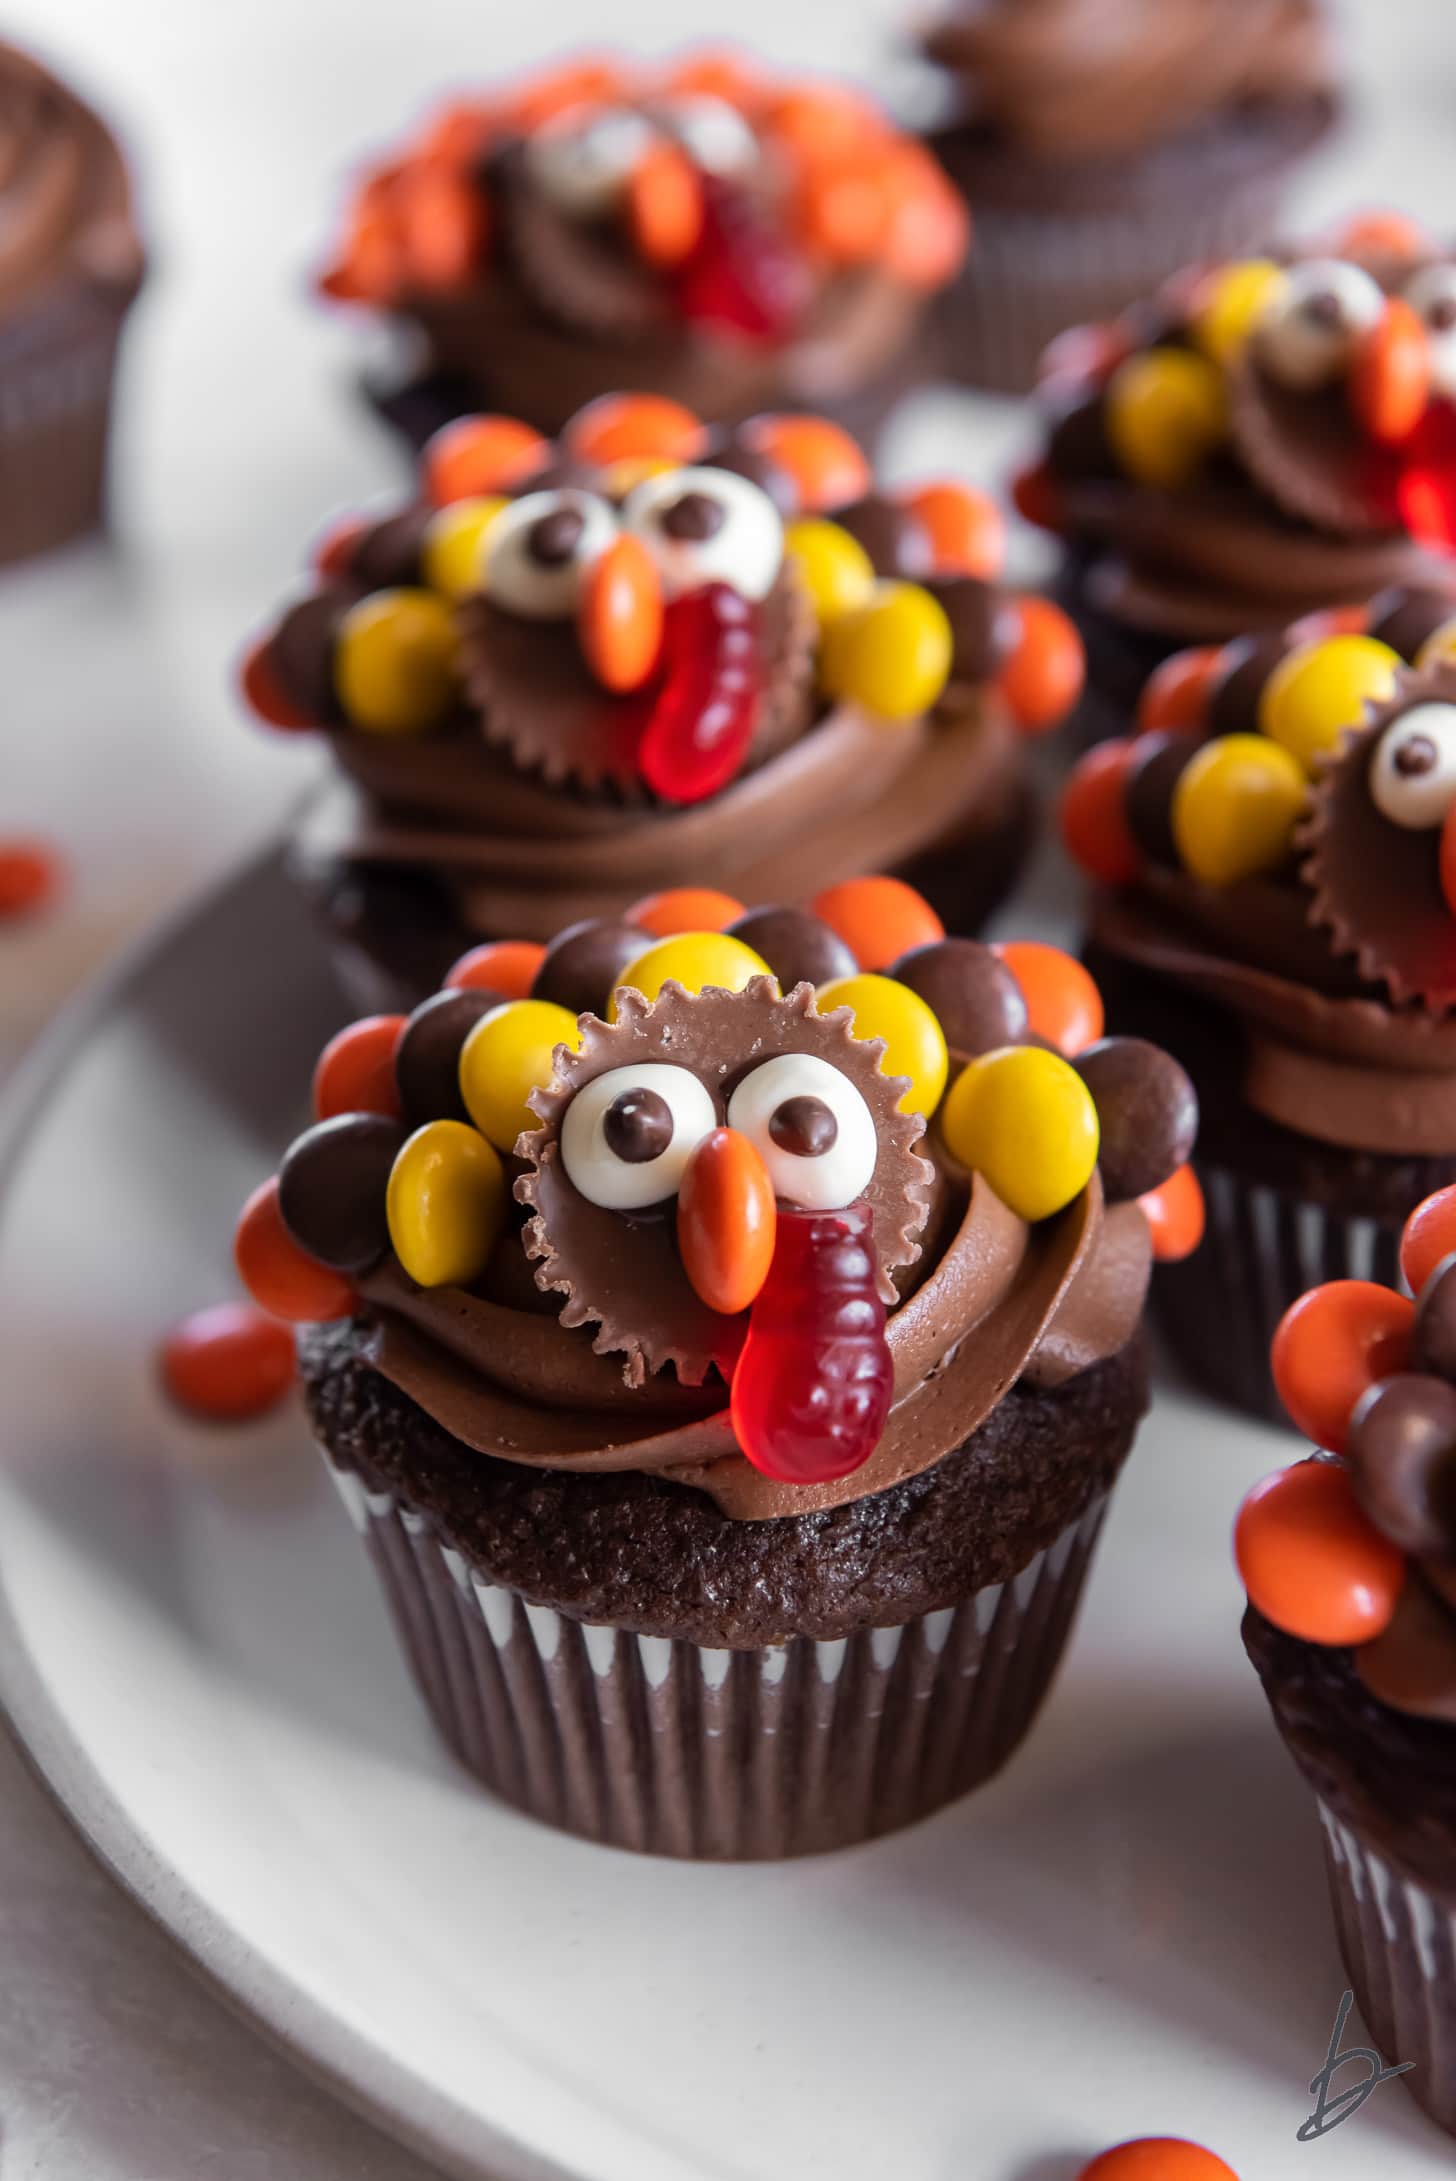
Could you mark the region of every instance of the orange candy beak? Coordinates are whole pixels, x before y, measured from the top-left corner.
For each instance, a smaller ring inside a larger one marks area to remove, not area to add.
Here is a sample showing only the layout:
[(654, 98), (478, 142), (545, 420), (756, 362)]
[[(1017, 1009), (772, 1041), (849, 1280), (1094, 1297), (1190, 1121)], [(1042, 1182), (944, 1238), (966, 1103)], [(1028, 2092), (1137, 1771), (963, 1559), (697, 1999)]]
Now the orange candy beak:
[(728, 1316), (750, 1308), (763, 1286), (772, 1263), (777, 1233), (777, 1209), (772, 1183), (759, 1152), (743, 1134), (722, 1126), (704, 1138), (689, 1163), (679, 1190), (677, 1228), (682, 1261), (694, 1290), (709, 1308)]
[(660, 574), (648, 550), (638, 538), (625, 533), (617, 537), (586, 571), (578, 604), (577, 625), (582, 652), (596, 679), (613, 694), (626, 694), (642, 688), (656, 669), (662, 648), (665, 610)]
[(1430, 360), (1427, 330), (1416, 312), (1400, 298), (1388, 299), (1381, 317), (1361, 341), (1354, 358), (1349, 379), (1349, 399), (1354, 415), (1367, 434), (1380, 445), (1399, 445), (1415, 428), (1425, 411), (1430, 397)]

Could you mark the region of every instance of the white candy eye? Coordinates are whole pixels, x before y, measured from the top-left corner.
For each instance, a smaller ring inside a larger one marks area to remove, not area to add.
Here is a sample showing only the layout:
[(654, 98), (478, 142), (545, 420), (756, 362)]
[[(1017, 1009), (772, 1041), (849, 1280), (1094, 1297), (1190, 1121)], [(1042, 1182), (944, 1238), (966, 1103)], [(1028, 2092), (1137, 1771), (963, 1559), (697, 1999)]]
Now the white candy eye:
[(654, 108), (654, 115), (665, 132), (679, 142), (700, 169), (716, 176), (731, 177), (752, 168), (758, 157), (758, 141), (749, 123), (729, 102), (707, 94), (666, 99)]
[(531, 177), (548, 201), (573, 217), (590, 218), (612, 210), (651, 141), (652, 129), (641, 113), (629, 108), (574, 107), (552, 119), (526, 141), (525, 154)]
[(1456, 798), (1456, 705), (1432, 701), (1416, 705), (1393, 722), (1381, 737), (1370, 762), (1369, 785), (1372, 798), (1383, 814), (1398, 826), (1412, 830), (1433, 829), (1443, 824)]
[(1426, 264), (1406, 284), (1403, 297), (1427, 327), (1431, 385), (1448, 398), (1456, 398), (1456, 264)]
[(611, 1070), (584, 1085), (567, 1106), (561, 1128), (561, 1151), (566, 1173), (580, 1194), (596, 1205), (615, 1211), (637, 1211), (675, 1196), (692, 1153), (719, 1122), (712, 1098), (701, 1079), (681, 1067), (658, 1064), (640, 1064)]
[(800, 1208), (817, 1211), (842, 1208), (860, 1198), (872, 1178), (879, 1153), (875, 1122), (861, 1093), (840, 1070), (816, 1055), (784, 1054), (755, 1069), (736, 1086), (727, 1108), (728, 1124), (749, 1139), (760, 1153), (778, 1196)]
[(783, 559), (783, 524), (771, 500), (758, 486), (732, 472), (705, 467), (686, 467), (647, 478), (628, 495), (621, 512), (623, 528), (643, 538), (663, 575), (665, 593), (671, 598), (716, 580), (729, 584), (745, 599), (762, 600), (776, 581)]
[(570, 487), (528, 493), (502, 510), (486, 533), (482, 570), (483, 588), (492, 601), (528, 619), (569, 618), (577, 603), (582, 573), (613, 541), (618, 529), (612, 505), (594, 494)]
[(1293, 266), (1256, 323), (1255, 342), (1259, 361), (1279, 384), (1293, 391), (1313, 391), (1336, 380), (1348, 363), (1358, 336), (1378, 322), (1385, 306), (1382, 291), (1370, 274), (1351, 263), (1333, 259), (1310, 261)]

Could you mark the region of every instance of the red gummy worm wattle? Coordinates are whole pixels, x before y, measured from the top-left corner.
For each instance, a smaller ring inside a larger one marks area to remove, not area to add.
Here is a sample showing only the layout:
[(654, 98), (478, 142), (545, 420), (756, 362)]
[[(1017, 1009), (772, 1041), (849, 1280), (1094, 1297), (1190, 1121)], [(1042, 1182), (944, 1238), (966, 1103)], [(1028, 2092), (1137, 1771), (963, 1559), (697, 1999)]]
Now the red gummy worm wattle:
[(731, 1413), (738, 1444), (755, 1467), (774, 1479), (801, 1484), (832, 1481), (851, 1473), (869, 1458), (881, 1436), (893, 1398), (893, 1362), (885, 1335), (886, 1309), (877, 1289), (872, 1212), (863, 1200), (843, 1210), (817, 1214), (780, 1208), (775, 1250), (769, 1274), (752, 1309), (749, 1331), (732, 1378)]
[(735, 777), (746, 757), (756, 723), (760, 699), (756, 608), (728, 584), (712, 583), (674, 600), (666, 609), (663, 644), (663, 679), (653, 702), (639, 752), (639, 766), (646, 785), (666, 801), (691, 804), (719, 792)]
[(771, 341), (787, 334), (801, 303), (802, 271), (775, 233), (761, 222), (742, 190), (716, 176), (703, 176), (703, 218), (700, 238), (676, 277), (675, 294), (679, 311), (690, 323), (724, 326), (751, 338)]

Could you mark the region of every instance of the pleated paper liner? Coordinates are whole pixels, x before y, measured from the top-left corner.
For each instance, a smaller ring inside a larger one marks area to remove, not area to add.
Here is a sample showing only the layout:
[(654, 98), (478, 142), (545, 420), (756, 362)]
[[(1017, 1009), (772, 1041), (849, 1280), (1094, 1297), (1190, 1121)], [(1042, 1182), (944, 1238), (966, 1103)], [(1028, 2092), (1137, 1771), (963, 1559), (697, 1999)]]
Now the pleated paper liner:
[(439, 1538), (425, 1516), (329, 1465), (377, 1570), (416, 1679), (442, 1735), (463, 1763), (494, 1793), (545, 1822), (608, 1845), (693, 1859), (773, 1859), (834, 1849), (895, 1830), (935, 1811), (995, 1774), (1029, 1729), (1061, 1656), (1106, 1507), (1101, 1497), (1012, 1579), (904, 1625), (865, 1630), (832, 1642), (799, 1637), (771, 1647), (731, 1651), (577, 1622), (494, 1584)]
[(118, 344), (130, 298), (78, 289), (63, 292), (0, 331), (0, 565), (43, 552), (104, 526), (110, 410)]

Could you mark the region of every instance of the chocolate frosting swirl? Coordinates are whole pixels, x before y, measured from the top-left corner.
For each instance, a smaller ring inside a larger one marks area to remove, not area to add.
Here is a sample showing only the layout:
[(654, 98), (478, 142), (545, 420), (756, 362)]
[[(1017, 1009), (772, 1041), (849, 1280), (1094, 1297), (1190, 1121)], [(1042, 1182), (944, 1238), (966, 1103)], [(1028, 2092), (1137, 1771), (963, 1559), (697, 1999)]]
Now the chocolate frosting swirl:
[(0, 44), (0, 303), (9, 310), (36, 291), (71, 278), (129, 292), (140, 282), (143, 260), (132, 216), (129, 181), (116, 143), (100, 119), (73, 93), (25, 53)]

